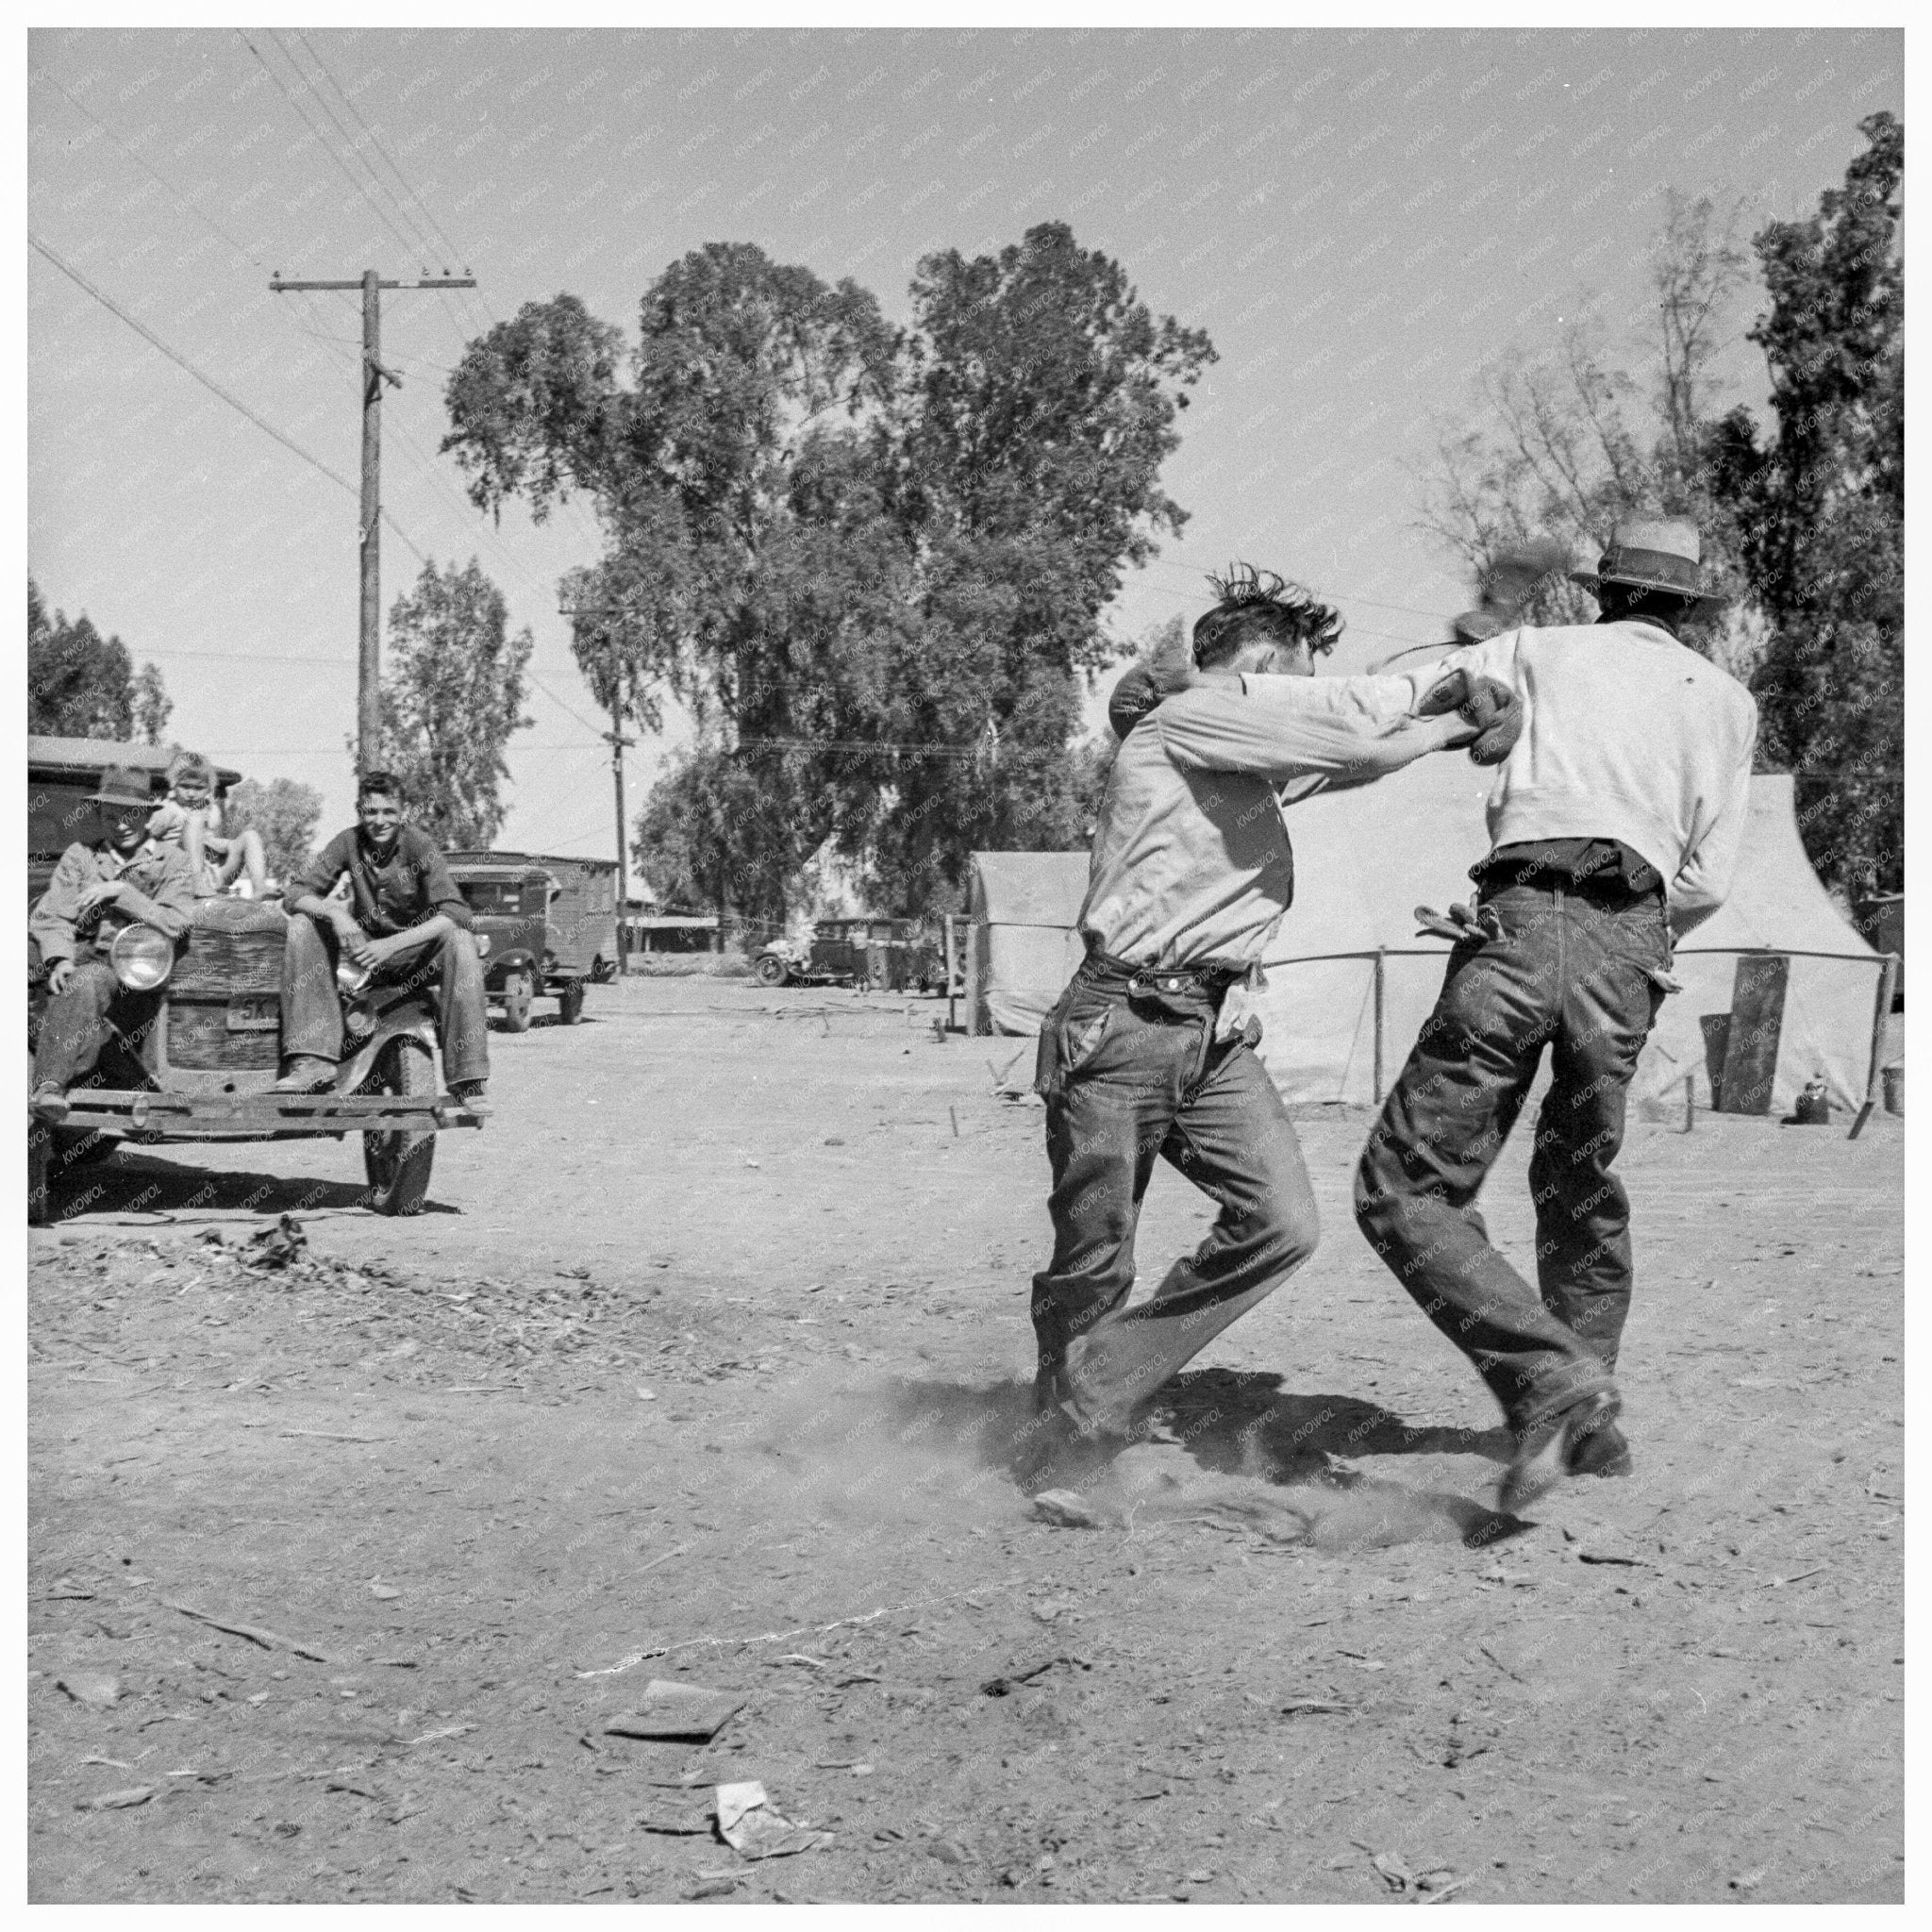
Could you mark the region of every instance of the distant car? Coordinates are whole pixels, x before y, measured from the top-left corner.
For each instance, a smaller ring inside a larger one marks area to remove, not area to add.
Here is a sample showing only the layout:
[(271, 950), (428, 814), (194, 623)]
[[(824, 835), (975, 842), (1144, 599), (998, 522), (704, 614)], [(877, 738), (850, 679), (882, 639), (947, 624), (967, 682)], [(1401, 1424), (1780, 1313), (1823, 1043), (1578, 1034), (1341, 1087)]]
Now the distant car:
[(532, 1002), (539, 996), (556, 995), (563, 1024), (574, 1024), (581, 1018), (586, 985), (606, 983), (616, 974), (617, 951), (614, 861), (466, 850), (446, 854), (451, 874), (472, 910), (479, 939), (489, 941), (484, 957), (487, 994), (502, 1008), (508, 1030), (525, 1031), (530, 1025)]
[(808, 981), (811, 975), (809, 943), (780, 936), (770, 941), (757, 953), (754, 961), (754, 974), (760, 984), (774, 988)]
[(758, 981), (773, 988), (789, 984), (832, 984), (868, 987), (880, 991), (945, 991), (945, 972), (941, 945), (914, 920), (861, 917), (821, 921), (814, 925), (809, 943), (785, 939), (774, 940), (759, 950), (753, 964)]

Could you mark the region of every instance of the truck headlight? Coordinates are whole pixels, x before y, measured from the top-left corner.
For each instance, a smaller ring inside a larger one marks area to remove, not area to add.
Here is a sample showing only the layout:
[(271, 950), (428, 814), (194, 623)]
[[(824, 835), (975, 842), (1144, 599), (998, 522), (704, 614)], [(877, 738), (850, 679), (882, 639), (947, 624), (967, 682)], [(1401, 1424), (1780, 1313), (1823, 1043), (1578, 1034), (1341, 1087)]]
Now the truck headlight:
[(174, 941), (158, 930), (146, 924), (131, 924), (115, 937), (109, 952), (109, 964), (119, 982), (130, 990), (143, 991), (158, 989), (169, 979), (175, 958)]

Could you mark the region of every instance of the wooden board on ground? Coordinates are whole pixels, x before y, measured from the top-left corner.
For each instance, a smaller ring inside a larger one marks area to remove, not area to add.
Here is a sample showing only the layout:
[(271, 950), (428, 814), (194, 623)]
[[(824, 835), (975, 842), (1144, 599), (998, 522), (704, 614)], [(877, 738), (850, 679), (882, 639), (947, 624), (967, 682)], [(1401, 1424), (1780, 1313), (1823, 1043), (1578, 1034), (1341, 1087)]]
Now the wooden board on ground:
[(1782, 1030), (1790, 961), (1782, 954), (1741, 957), (1737, 963), (1730, 1021), (1725, 1043), (1723, 1080), (1717, 1105), (1722, 1111), (1743, 1114), (1769, 1113)]

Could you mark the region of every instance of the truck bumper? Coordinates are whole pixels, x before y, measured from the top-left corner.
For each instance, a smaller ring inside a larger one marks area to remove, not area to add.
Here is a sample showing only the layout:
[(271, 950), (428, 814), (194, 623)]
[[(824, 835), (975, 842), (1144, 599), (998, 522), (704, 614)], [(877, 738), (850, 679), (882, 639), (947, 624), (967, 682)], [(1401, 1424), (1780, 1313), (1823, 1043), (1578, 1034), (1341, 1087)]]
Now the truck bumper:
[(481, 1127), (484, 1119), (450, 1094), (412, 1100), (382, 1095), (261, 1093), (203, 1097), (140, 1090), (74, 1090), (60, 1106), (28, 1106), (29, 1114), (76, 1130), (118, 1132), (139, 1141), (260, 1141), (341, 1136), (348, 1132), (432, 1132), (450, 1127)]

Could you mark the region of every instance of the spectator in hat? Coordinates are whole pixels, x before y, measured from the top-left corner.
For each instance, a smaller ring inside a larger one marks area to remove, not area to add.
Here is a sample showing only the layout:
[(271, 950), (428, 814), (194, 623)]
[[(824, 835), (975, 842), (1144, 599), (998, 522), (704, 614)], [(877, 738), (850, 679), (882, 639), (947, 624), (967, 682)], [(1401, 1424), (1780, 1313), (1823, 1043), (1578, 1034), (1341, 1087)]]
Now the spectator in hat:
[(158, 1009), (159, 994), (124, 988), (108, 961), (113, 940), (126, 925), (139, 922), (177, 941), (187, 930), (195, 902), (194, 877), (188, 857), (178, 845), (156, 844), (146, 831), (155, 805), (145, 774), (114, 766), (107, 770), (92, 800), (99, 808), (96, 837), (69, 845), (29, 917), (29, 937), (47, 971), (49, 997), (35, 1051), (32, 1099), (42, 1114), (58, 1115), (72, 1083), (92, 1072), (111, 1033), (136, 1040)]

